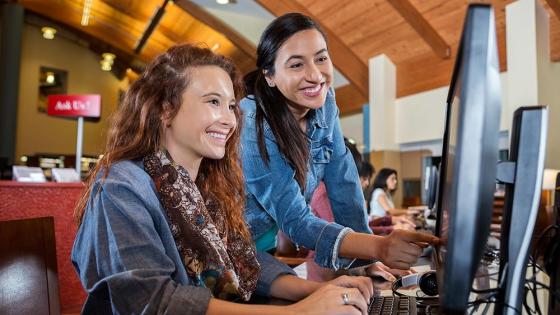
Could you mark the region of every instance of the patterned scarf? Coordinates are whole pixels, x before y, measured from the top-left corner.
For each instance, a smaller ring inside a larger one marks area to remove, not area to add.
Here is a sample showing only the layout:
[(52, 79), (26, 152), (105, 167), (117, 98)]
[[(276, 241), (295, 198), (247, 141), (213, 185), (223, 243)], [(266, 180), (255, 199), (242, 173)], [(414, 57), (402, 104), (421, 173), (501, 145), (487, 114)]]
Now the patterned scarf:
[(235, 233), (228, 231), (222, 211), (214, 201), (210, 200), (204, 201), (195, 183), (190, 177), (185, 168), (173, 162), (167, 152), (159, 152), (146, 156), (143, 161), (145, 170), (152, 178), (159, 194), (159, 198), (167, 215), (168, 222), (178, 250), (183, 260), (183, 264), (189, 276), (195, 285), (209, 288), (215, 297), (222, 299), (232, 300), (240, 297), (247, 302), (255, 289), (260, 267), (256, 259), (255, 249), (253, 244)]

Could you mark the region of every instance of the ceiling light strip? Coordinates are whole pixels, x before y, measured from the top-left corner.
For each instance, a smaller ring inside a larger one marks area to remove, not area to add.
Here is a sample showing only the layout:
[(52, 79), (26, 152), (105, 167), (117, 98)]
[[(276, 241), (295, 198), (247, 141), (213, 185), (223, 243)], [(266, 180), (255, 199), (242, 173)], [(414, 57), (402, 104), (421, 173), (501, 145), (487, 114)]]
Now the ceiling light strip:
[(89, 18), (91, 10), (91, 8), (93, 0), (84, 0), (83, 15), (82, 14), (81, 25), (83, 26), (87, 26), (89, 23)]

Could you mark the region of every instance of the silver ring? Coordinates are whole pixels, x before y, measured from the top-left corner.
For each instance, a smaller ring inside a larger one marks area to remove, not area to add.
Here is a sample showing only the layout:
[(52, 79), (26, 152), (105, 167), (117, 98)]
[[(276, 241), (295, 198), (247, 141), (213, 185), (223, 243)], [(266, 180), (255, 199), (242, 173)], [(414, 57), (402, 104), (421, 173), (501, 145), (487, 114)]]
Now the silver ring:
[(342, 293), (341, 297), (342, 295), (343, 304), (345, 305), (349, 305), (350, 303), (349, 298), (349, 294), (347, 293)]

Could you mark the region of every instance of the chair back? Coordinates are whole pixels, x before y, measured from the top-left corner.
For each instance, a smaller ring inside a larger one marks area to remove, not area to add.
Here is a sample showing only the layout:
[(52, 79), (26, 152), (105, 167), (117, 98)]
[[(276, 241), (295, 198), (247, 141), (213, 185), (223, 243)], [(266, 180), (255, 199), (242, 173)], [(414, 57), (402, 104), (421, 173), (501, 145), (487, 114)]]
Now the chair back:
[(53, 217), (38, 218), (18, 220), (0, 221), (0, 314), (7, 315), (27, 315), (60, 314), (59, 290), (58, 285), (54, 225)]

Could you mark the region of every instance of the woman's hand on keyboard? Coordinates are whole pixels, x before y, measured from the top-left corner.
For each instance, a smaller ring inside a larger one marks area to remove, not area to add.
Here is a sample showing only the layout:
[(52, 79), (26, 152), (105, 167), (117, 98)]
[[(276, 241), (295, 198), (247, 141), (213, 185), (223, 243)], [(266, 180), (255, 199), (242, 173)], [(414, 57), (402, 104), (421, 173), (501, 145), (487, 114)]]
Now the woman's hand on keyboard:
[(351, 288), (357, 288), (361, 293), (366, 301), (369, 301), (374, 294), (373, 282), (372, 282), (371, 278), (367, 277), (359, 276), (348, 276), (344, 275), (336, 278), (325, 283), (331, 284), (342, 287)]
[(355, 288), (348, 288), (330, 284), (326, 284), (309, 296), (297, 303), (287, 306), (289, 314), (330, 315), (367, 315), (368, 305), (361, 292)]
[(401, 215), (397, 216), (392, 216), (392, 222), (394, 226), (395, 229), (402, 229), (415, 231), (416, 223), (406, 216), (404, 215)]

